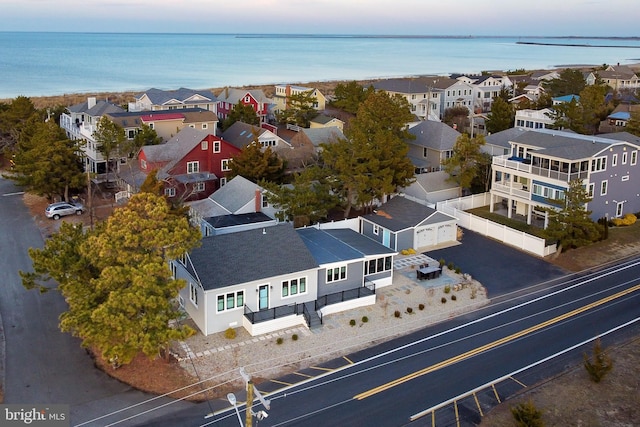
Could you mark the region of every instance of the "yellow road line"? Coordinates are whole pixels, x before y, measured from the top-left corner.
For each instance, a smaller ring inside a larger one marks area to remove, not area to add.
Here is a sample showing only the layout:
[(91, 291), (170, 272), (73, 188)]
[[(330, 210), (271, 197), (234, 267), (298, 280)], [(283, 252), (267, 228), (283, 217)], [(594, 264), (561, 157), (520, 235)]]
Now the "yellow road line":
[(288, 386), (292, 386), (293, 384), (294, 383), (290, 383), (273, 379), (272, 379), (269, 381), (276, 383)]
[(515, 382), (520, 385), (524, 388), (528, 387), (520, 381), (515, 378), (511, 376), (509, 378)]
[(419, 377), (464, 360), (481, 353), (490, 350), (508, 342), (512, 341), (567, 319), (636, 291), (640, 288), (640, 284), (633, 287), (609, 296), (546, 321), (479, 347), (468, 351), (420, 370), (404, 376), (354, 396), (354, 399), (361, 400)]
[(294, 374), (308, 378), (314, 378), (314, 376), (305, 374), (303, 373), (298, 372), (294, 372)]
[(315, 366), (311, 366), (310, 368), (314, 369), (321, 370), (329, 372), (333, 371), (334, 369), (327, 368)]
[(491, 384), (493, 385), (491, 386), (494, 392), (494, 394), (496, 397), (498, 403), (501, 403), (501, 400), (498, 393), (496, 387), (495, 389), (495, 384)]
[(484, 415), (481, 407), (478, 400), (477, 395), (474, 391), (473, 395), (481, 417), (485, 416)]
[(344, 356), (343, 357), (349, 364), (353, 364), (353, 363), (348, 357)]
[(460, 427), (459, 413), (457, 403), (457, 401), (454, 401), (454, 406), (456, 422), (456, 426), (459, 427)]

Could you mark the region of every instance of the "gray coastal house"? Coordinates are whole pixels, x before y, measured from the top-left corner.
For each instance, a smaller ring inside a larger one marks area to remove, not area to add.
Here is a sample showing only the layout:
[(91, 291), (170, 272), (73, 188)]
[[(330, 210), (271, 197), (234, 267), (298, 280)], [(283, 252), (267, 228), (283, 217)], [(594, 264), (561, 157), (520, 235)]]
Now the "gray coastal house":
[(231, 328), (244, 327), (252, 336), (299, 325), (311, 327), (319, 324), (323, 315), (375, 303), (375, 288), (390, 285), (393, 277), (393, 258), (396, 252), (348, 228), (323, 230), (315, 228), (294, 229), (291, 224), (287, 223), (224, 234), (218, 234), (203, 238), (202, 245), (180, 259), (170, 262), (174, 277), (186, 280), (187, 286), (180, 291), (179, 300), (180, 304), (205, 336)]
[(430, 121), (423, 121), (409, 129), (410, 133), (415, 136), (415, 139), (407, 141), (409, 147), (408, 156), (415, 168), (417, 173), (423, 173), (437, 171), (441, 170), (441, 165), (443, 161), (452, 156), (454, 144), (461, 133), (442, 122)]
[(385, 246), (397, 251), (413, 248), (414, 249), (427, 250), (437, 245), (454, 243), (457, 239), (457, 219), (420, 203), (415, 202), (401, 196), (397, 196), (382, 205), (373, 213), (361, 217), (361, 233)]
[(640, 147), (640, 138), (625, 132), (595, 136), (583, 135), (568, 132), (539, 129), (524, 132), (510, 139), (510, 153), (502, 156), (494, 156), (492, 164), (493, 172), (491, 190), (491, 210), (499, 201), (507, 206), (508, 218), (514, 214), (524, 216), (530, 225), (533, 215), (545, 215), (535, 207), (557, 207), (552, 200), (564, 199), (570, 181), (580, 179), (592, 199), (587, 205), (587, 210), (592, 211), (592, 219), (596, 220), (603, 217), (613, 218), (640, 211), (640, 165), (637, 160)]

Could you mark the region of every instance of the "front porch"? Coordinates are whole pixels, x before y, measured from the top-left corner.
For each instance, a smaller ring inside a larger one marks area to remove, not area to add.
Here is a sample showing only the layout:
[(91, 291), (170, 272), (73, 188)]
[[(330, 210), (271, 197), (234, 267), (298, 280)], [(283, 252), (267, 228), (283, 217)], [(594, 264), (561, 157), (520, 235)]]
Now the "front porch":
[(244, 305), (243, 327), (253, 336), (272, 332), (277, 330), (301, 325), (311, 329), (322, 326), (322, 317), (325, 315), (374, 304), (376, 300), (376, 284), (365, 279), (363, 286), (357, 288), (329, 294), (319, 297), (314, 301), (271, 308), (257, 311), (253, 311), (248, 307)]

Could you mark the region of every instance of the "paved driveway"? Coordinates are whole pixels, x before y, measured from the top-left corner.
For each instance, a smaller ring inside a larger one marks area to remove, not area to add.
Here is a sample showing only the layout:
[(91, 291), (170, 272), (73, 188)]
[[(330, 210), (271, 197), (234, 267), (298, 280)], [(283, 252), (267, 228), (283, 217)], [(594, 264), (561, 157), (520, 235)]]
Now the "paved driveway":
[(542, 259), (465, 229), (462, 244), (424, 253), (430, 257), (437, 260), (444, 259), (446, 263), (452, 262), (460, 268), (462, 272), (470, 274), (487, 288), (489, 296), (493, 297), (514, 291), (520, 290), (528, 286), (551, 280), (570, 273)]

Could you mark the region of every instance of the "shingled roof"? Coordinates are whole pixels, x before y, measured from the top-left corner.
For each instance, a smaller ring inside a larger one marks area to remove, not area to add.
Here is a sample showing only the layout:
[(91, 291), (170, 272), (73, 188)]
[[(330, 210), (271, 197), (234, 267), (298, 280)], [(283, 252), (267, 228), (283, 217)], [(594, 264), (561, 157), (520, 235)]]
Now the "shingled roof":
[(219, 289), (234, 285), (260, 280), (267, 280), (273, 277), (317, 268), (318, 264), (291, 224), (281, 224), (275, 226), (261, 228), (234, 233), (212, 236), (203, 238), (201, 246), (193, 250), (189, 255), (191, 262), (187, 267), (194, 276), (199, 278), (204, 290)]
[(453, 220), (453, 218), (445, 214), (441, 213), (430, 207), (412, 201), (400, 196), (396, 196), (378, 208), (376, 213), (365, 215), (364, 218), (389, 230), (396, 232), (421, 225)]

